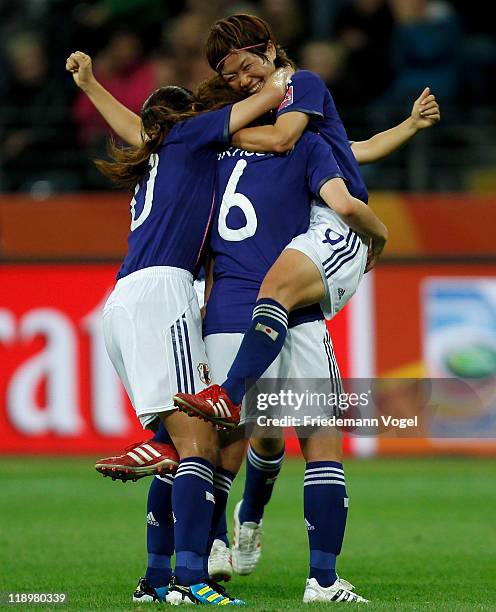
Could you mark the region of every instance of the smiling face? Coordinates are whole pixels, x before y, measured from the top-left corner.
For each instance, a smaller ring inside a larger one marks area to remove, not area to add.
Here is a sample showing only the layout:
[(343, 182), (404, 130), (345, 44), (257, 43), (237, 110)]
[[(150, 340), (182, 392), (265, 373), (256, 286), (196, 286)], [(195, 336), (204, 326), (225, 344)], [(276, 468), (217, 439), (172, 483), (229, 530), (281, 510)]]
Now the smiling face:
[(258, 92), (263, 86), (265, 82), (275, 70), (274, 61), (276, 57), (276, 51), (273, 44), (269, 41), (264, 57), (247, 51), (233, 52), (224, 61), (220, 71), (221, 75), (228, 85), (235, 91), (244, 95), (251, 95)]

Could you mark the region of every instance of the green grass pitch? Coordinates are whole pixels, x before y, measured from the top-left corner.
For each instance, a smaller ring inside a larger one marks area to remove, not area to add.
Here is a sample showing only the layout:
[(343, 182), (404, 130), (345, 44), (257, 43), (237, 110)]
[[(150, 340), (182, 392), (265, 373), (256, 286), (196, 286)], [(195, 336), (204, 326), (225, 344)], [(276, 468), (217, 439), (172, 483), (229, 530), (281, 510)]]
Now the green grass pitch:
[[(341, 575), (357, 586), (357, 591), (372, 600), (367, 610), (496, 610), (496, 462), (488, 460), (448, 459), (392, 460), (347, 461), (346, 466), (350, 511), (344, 549), (337, 568)], [(68, 592), (68, 605), (9, 605), (11, 609), (66, 610), (146, 610), (155, 605), (134, 606), (130, 599), (138, 577), (143, 574), (146, 563), (145, 540), (145, 506), (149, 479), (124, 484), (100, 477), (93, 469), (91, 459), (1, 458), (0, 463), (0, 592)], [(287, 459), (265, 517), (262, 561), (252, 576), (234, 578), (228, 589), (235, 595), (243, 598), (256, 610), (302, 610), (301, 600), (307, 568), (307, 538), (302, 515), (303, 461)], [(243, 478), (239, 477), (234, 485), (230, 508), (239, 497)], [(328, 607), (319, 603), (308, 609)]]

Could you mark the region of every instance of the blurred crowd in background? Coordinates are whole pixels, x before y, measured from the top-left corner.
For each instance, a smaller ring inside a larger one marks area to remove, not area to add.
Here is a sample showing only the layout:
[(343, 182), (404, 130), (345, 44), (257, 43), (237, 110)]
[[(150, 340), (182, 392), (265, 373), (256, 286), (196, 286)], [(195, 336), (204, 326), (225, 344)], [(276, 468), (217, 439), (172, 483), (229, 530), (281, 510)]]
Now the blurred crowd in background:
[(441, 102), (442, 124), (421, 134), (413, 143), (386, 161), (364, 169), (369, 188), (405, 190), (490, 190), (496, 185), (496, 37), (487, 2), (480, 0), (173, 0), (0, 0), (0, 192), (27, 192), (41, 198), (54, 192), (110, 188), (93, 167), (90, 159), (104, 155), (108, 129), (65, 70), (65, 58), (76, 49), (92, 55), (96, 77), (123, 103), (136, 112), (152, 90), (167, 83), (194, 88), (212, 73), (202, 54), (210, 25), (219, 18), (236, 12), (255, 13), (268, 20), (279, 40), (299, 66), (319, 73), (330, 89), (351, 139), (363, 139), (408, 117), (412, 104), (426, 85)]

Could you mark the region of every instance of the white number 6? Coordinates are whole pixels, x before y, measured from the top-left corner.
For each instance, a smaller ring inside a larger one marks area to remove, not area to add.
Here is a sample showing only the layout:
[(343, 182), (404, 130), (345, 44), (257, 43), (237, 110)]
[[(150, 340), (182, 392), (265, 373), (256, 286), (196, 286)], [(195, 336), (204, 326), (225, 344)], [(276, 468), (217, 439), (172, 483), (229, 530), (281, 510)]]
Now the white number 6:
[[(236, 188), (247, 164), (246, 160), (239, 160), (236, 164), (230, 177), (223, 196), (219, 214), (218, 227), (219, 234), (224, 240), (231, 241), (241, 241), (253, 236), (256, 232), (257, 228), (257, 218), (255, 210), (249, 199), (243, 194), (236, 192)], [(246, 223), (243, 227), (236, 229), (232, 229), (228, 227), (226, 221), (229, 210), (234, 207), (239, 207), (246, 218)]]

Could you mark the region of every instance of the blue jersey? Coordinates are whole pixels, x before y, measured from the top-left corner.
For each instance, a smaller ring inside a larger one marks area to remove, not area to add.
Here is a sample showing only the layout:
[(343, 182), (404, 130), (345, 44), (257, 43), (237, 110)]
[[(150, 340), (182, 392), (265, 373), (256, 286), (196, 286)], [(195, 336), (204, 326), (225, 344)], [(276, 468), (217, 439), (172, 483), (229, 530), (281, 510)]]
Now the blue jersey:
[(278, 109), (277, 116), (290, 112), (302, 112), (310, 116), (309, 129), (317, 132), (331, 145), (335, 158), (347, 180), (347, 187), (351, 195), (367, 203), (368, 199), (367, 189), (351, 147), (348, 137), (331, 95), (322, 79), (317, 75), (309, 71), (303, 70), (295, 73), (290, 80), (285, 98)]
[[(219, 154), (217, 191), (221, 200), (212, 225), (211, 248), (214, 259), (214, 283), (208, 302), (204, 324), (204, 334), (223, 333), (244, 333), (251, 324), (252, 313), (260, 286), (265, 276), (282, 251), (293, 238), (308, 230), (310, 203), (327, 179), (344, 176), (329, 146), (317, 135), (305, 132), (292, 151), (284, 155), (253, 153), (234, 148), (229, 149)], [(320, 307), (317, 305), (297, 310), (290, 314), (290, 326), (323, 318)]]
[(121, 278), (135, 271), (152, 266), (172, 266), (194, 272), (199, 262), (213, 210), (217, 156), (218, 151), (229, 142), (229, 125), (231, 105), (220, 110), (199, 115), (174, 126), (168, 134), (159, 152), (151, 155), (149, 171), (137, 185), (131, 204), (131, 231), (128, 238), (128, 252), (116, 278)]

